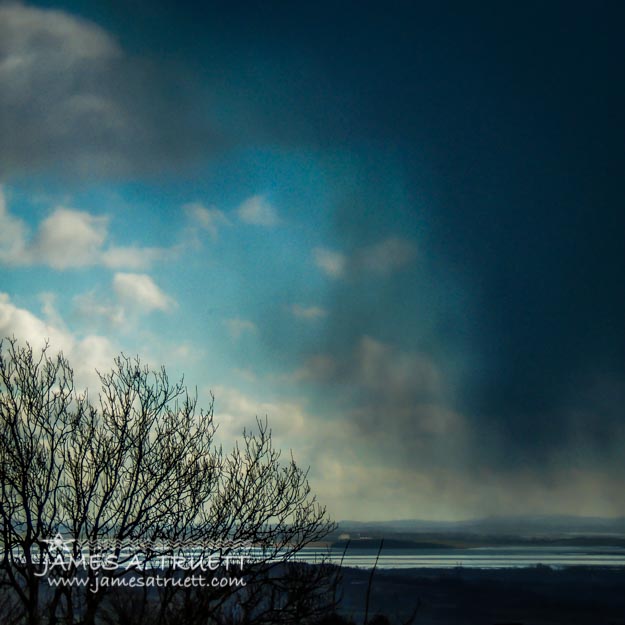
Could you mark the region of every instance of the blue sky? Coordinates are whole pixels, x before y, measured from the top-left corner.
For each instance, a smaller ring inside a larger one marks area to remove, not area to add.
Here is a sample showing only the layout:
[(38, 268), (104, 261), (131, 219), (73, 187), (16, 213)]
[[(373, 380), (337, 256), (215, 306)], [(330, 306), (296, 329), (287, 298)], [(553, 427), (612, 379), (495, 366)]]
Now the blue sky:
[(221, 434), (228, 440), (267, 414), (277, 442), (311, 470), (312, 486), (335, 519), (455, 518), (518, 513), (625, 514), (621, 499), (624, 390), (622, 188), (623, 87), (618, 80), (621, 6), (606, 3), (593, 10), (582, 5), (524, 6), (398, 3), (389, 9), (357, 3), (315, 4), (208, 3), (201, 8), (163, 1), (105, 6), (96, 2), (0, 3), (0, 333), (65, 350), (84, 384), (94, 386), (94, 368), (106, 369), (120, 350), (182, 375), (206, 402), (212, 390)]

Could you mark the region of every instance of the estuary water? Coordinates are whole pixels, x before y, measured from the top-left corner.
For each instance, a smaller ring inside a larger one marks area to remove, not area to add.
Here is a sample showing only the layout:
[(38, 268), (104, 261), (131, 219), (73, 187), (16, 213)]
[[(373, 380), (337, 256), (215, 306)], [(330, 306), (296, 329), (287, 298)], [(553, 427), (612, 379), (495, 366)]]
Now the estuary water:
[[(507, 546), (503, 547), (480, 547), (459, 549), (453, 548), (438, 549), (434, 548), (422, 549), (383, 549), (376, 566), (381, 569), (433, 568), (439, 569), (460, 567), (485, 569), (531, 567), (543, 565), (555, 568), (574, 566), (625, 567), (625, 547), (573, 547), (565, 546), (545, 547), (523, 546)], [(319, 562), (324, 558), (336, 564), (342, 562), (344, 566), (362, 568), (373, 568), (377, 553), (377, 549), (360, 549), (350, 546), (344, 556), (343, 550), (304, 549), (297, 558), (309, 562)]]

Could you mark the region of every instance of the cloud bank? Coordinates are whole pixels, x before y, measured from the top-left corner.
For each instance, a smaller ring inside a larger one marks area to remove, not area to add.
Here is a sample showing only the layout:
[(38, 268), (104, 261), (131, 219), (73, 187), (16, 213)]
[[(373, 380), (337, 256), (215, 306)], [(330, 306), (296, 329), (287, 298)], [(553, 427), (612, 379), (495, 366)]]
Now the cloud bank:
[[(171, 168), (211, 152), (216, 144), (215, 134), (195, 109), (188, 84), (177, 85), (174, 73), (167, 75), (145, 61), (130, 57), (114, 37), (96, 24), (60, 10), (44, 9), (13, 3), (0, 5), (0, 180), (11, 176), (51, 170), (62, 177), (78, 176), (96, 179)], [(164, 98), (162, 94), (176, 89), (178, 98)]]

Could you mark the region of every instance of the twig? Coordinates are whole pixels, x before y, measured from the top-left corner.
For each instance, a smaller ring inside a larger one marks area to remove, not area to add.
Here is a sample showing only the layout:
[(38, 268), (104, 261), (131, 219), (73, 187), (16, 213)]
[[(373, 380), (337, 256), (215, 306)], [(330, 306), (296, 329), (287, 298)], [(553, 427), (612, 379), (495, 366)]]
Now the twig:
[(365, 606), (365, 614), (364, 618), (363, 625), (367, 625), (369, 609), (370, 595), (372, 584), (373, 579), (377, 566), (381, 552), (383, 547), (384, 540), (382, 537), (380, 544), (373, 567), (370, 574), (367, 588)]

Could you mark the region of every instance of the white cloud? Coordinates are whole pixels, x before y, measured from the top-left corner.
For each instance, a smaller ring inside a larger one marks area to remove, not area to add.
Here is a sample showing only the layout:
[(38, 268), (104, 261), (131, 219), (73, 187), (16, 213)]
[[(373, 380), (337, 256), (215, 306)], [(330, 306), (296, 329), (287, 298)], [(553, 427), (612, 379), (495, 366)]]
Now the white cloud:
[(222, 211), (214, 207), (208, 208), (198, 202), (187, 204), (183, 207), (193, 226), (207, 231), (213, 240), (217, 238), (220, 227), (230, 225), (230, 221)]
[(307, 307), (302, 306), (298, 304), (294, 304), (291, 308), (292, 313), (296, 318), (313, 321), (327, 316), (327, 311), (320, 307), (315, 306)]
[(38, 262), (57, 269), (62, 269), (83, 267), (95, 264), (107, 235), (108, 219), (104, 217), (94, 216), (88, 213), (59, 207), (48, 217), (41, 222), (37, 235), (29, 251), (32, 261)]
[(315, 263), (324, 273), (333, 278), (339, 278), (344, 276), (347, 264), (347, 259), (345, 255), (339, 252), (333, 251), (326, 248), (322, 248), (318, 247), (313, 250), (313, 254)]
[(198, 362), (206, 356), (205, 350), (198, 344), (187, 342), (183, 342), (167, 348), (166, 353), (165, 351), (166, 356), (175, 361), (186, 364)]
[(287, 450), (292, 449), (296, 462), (303, 468), (310, 467), (309, 478), (313, 491), (334, 518), (381, 518), (400, 509), (404, 516), (416, 516), (419, 500), (436, 496), (437, 481), (428, 473), (420, 474), (394, 466), (385, 466), (370, 450), (376, 443), (351, 422), (336, 415), (330, 420), (309, 411), (303, 398), (275, 399), (249, 394), (231, 386), (218, 385), (211, 388), (215, 397), (215, 420), (219, 427), (218, 434), (226, 449), (236, 439), (240, 439), (243, 428), (255, 430), (255, 417), (267, 418), (274, 446), (283, 451), (283, 459), (288, 460)]
[(44, 292), (39, 294), (39, 299), (42, 304), (42, 312), (46, 321), (50, 324), (63, 329), (65, 326), (64, 322), (56, 307), (57, 297), (55, 293), (51, 292)]
[(242, 203), (236, 211), (238, 216), (241, 221), (248, 224), (264, 226), (273, 226), (279, 223), (279, 219), (275, 209), (262, 195), (256, 195), (249, 198)]
[(152, 266), (155, 262), (164, 260), (178, 253), (178, 247), (166, 248), (150, 247), (128, 246), (124, 247), (112, 246), (100, 252), (99, 261), (102, 265), (111, 269), (119, 269), (124, 268), (138, 270), (146, 269)]
[(244, 427), (248, 428), (255, 423), (256, 416), (263, 418), (267, 416), (269, 424), (273, 432), (280, 437), (291, 437), (300, 436), (306, 433), (307, 421), (304, 410), (300, 402), (294, 401), (270, 401), (257, 399), (243, 393), (236, 388), (217, 385), (212, 389), (215, 396), (215, 412), (218, 422), (223, 424), (223, 428), (231, 437), (239, 437)]
[(176, 253), (178, 248), (165, 248), (107, 245), (109, 236), (108, 229), (110, 218), (106, 216), (97, 216), (87, 212), (58, 206), (39, 224), (34, 236), (29, 237), (29, 230), (23, 221), (11, 215), (7, 208), (5, 194), (0, 186), (0, 261), (6, 264), (27, 266), (41, 264), (60, 270), (75, 269), (99, 265), (114, 269), (146, 269), (158, 260), (162, 260)]
[(169, 311), (177, 305), (175, 301), (161, 290), (154, 282), (151, 277), (145, 274), (125, 273), (116, 273), (113, 280), (113, 288), (116, 295), (120, 302), (126, 307), (133, 310), (144, 313), (150, 312), (154, 310)]
[(245, 333), (253, 333), (257, 332), (257, 326), (251, 321), (239, 318), (224, 319), (224, 322), (230, 334), (235, 340), (240, 338)]
[(371, 275), (386, 276), (408, 265), (416, 256), (417, 248), (413, 241), (397, 237), (389, 237), (373, 245), (364, 247), (356, 250), (350, 255), (326, 248), (318, 247), (313, 250), (313, 255), (316, 265), (327, 275), (332, 278), (355, 277)]
[(94, 291), (92, 291), (75, 296), (72, 301), (74, 311), (80, 319), (93, 323), (99, 319), (104, 320), (107, 326), (114, 327), (122, 327), (127, 321), (124, 309), (121, 305), (108, 302)]
[(44, 296), (44, 306), (51, 320), (44, 320), (29, 311), (14, 304), (7, 293), (0, 293), (0, 339), (13, 336), (21, 342), (29, 342), (34, 349), (39, 349), (49, 340), (51, 355), (62, 350), (74, 369), (76, 380), (79, 387), (99, 388), (99, 381), (95, 369), (106, 370), (110, 368), (117, 351), (109, 339), (102, 336), (91, 334), (78, 338), (66, 329), (54, 311), (49, 308), (53, 305), (49, 295)]
[[(81, 323), (93, 328), (101, 327), (104, 331), (122, 331), (127, 334), (135, 332), (140, 317), (158, 310), (168, 312), (177, 307), (176, 301), (165, 293), (156, 285), (151, 277), (145, 274), (125, 273), (118, 272), (114, 275), (112, 285), (113, 297), (107, 292), (97, 289), (75, 296), (72, 301), (74, 314)], [(189, 346), (183, 346), (179, 354), (181, 358), (185, 349), (189, 350)]]
[(26, 309), (20, 308), (12, 303), (9, 295), (5, 293), (0, 293), (0, 338), (14, 336), (20, 340), (29, 341), (36, 348), (42, 347), (48, 338), (57, 349), (65, 349), (71, 343), (71, 339), (63, 328), (56, 327), (36, 316)]
[(69, 360), (74, 367), (78, 366), (82, 376), (91, 381), (91, 388), (95, 387), (99, 388), (99, 381), (96, 371), (105, 372), (112, 368), (114, 359), (119, 353), (114, 347), (110, 339), (104, 336), (94, 334), (90, 334), (79, 340), (75, 340), (68, 353)]

